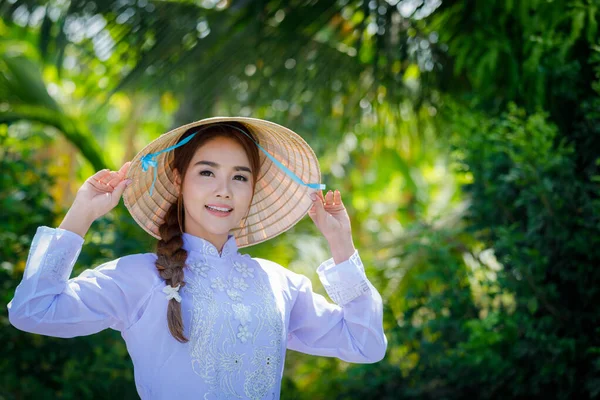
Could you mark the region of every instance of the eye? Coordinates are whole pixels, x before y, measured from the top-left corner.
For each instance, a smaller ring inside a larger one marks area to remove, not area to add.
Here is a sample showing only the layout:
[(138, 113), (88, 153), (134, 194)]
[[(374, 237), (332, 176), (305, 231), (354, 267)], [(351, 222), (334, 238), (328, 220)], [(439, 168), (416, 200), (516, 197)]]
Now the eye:
[[(235, 175), (233, 180), (237, 180), (245, 182), (248, 181), (248, 178), (242, 175)], [(199, 173), (202, 176), (210, 176), (214, 175), (212, 171), (208, 170), (204, 170)]]

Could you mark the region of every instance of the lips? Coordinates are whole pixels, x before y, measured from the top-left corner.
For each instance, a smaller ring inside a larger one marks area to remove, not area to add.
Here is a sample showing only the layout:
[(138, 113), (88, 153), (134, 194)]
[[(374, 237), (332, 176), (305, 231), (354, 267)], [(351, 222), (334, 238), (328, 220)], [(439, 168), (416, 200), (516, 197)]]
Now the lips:
[(233, 208), (223, 204), (209, 204), (205, 206), (208, 209), (213, 211), (226, 212), (230, 212), (234, 209)]
[(219, 211), (206, 207), (207, 212), (213, 216), (217, 217), (218, 218), (223, 218), (227, 217), (231, 215), (231, 212), (227, 212)]

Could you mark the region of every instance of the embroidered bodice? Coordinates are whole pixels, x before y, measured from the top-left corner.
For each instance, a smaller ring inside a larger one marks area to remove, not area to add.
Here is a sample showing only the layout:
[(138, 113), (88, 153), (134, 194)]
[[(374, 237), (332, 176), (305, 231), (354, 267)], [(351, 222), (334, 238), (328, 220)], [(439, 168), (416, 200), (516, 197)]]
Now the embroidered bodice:
[(278, 375), (283, 366), (281, 348), (286, 339), (284, 335), (285, 310), (279, 309), (268, 276), (250, 257), (238, 254), (234, 236), (225, 243), (221, 255), (210, 242), (184, 233), (184, 248), (188, 250), (187, 269), (185, 274), (186, 284), (183, 290), (182, 310), (184, 314), (184, 326), (189, 327), (189, 348), (193, 372), (206, 383), (210, 393), (219, 398), (239, 398), (262, 399), (269, 394), (274, 397)]

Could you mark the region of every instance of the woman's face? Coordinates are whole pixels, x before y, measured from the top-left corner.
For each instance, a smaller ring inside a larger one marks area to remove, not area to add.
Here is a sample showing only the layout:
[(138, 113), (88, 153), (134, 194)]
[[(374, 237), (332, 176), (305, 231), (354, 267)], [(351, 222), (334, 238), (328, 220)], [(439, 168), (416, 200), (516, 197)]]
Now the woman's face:
[(187, 170), (183, 185), (183, 199), (185, 211), (185, 232), (203, 238), (218, 246), (224, 243), (231, 229), (238, 227), (242, 218), (246, 216), (251, 203), (254, 183), (249, 161), (243, 147), (233, 139), (222, 137), (217, 137), (207, 142), (197, 149)]

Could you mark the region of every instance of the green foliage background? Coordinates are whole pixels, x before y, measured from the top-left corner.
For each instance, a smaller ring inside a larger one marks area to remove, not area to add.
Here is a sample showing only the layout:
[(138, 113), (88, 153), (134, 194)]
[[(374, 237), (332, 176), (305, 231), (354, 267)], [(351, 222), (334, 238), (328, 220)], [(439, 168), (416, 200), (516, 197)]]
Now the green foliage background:
[[(600, 214), (600, 5), (594, 0), (490, 0), (485, 2), (421, 0), (288, 2), (272, 1), (15, 1), (0, 1), (0, 298), (8, 304), (21, 277), (32, 238), (39, 225), (58, 226), (82, 181), (97, 169), (118, 167), (151, 140), (175, 125), (213, 115), (246, 115), (273, 120), (299, 132), (318, 153), (327, 187), (341, 189), (351, 214), (355, 241), (373, 282), (385, 301), (384, 325), (389, 342), (386, 358), (378, 364), (358, 365), (288, 351), (282, 399), (358, 398), (389, 399), (538, 398), (583, 399), (600, 397)], [(4, 345), (0, 365), (0, 399), (137, 397), (131, 362), (118, 332), (108, 331), (92, 336), (65, 340), (22, 333), (9, 325), (6, 308), (0, 314), (0, 340)], [(93, 225), (73, 274), (128, 253), (151, 251), (153, 243), (121, 206)], [(324, 294), (313, 269), (328, 255), (325, 244), (307, 218), (283, 236), (248, 250), (252, 255), (270, 258), (315, 280), (314, 289)]]

